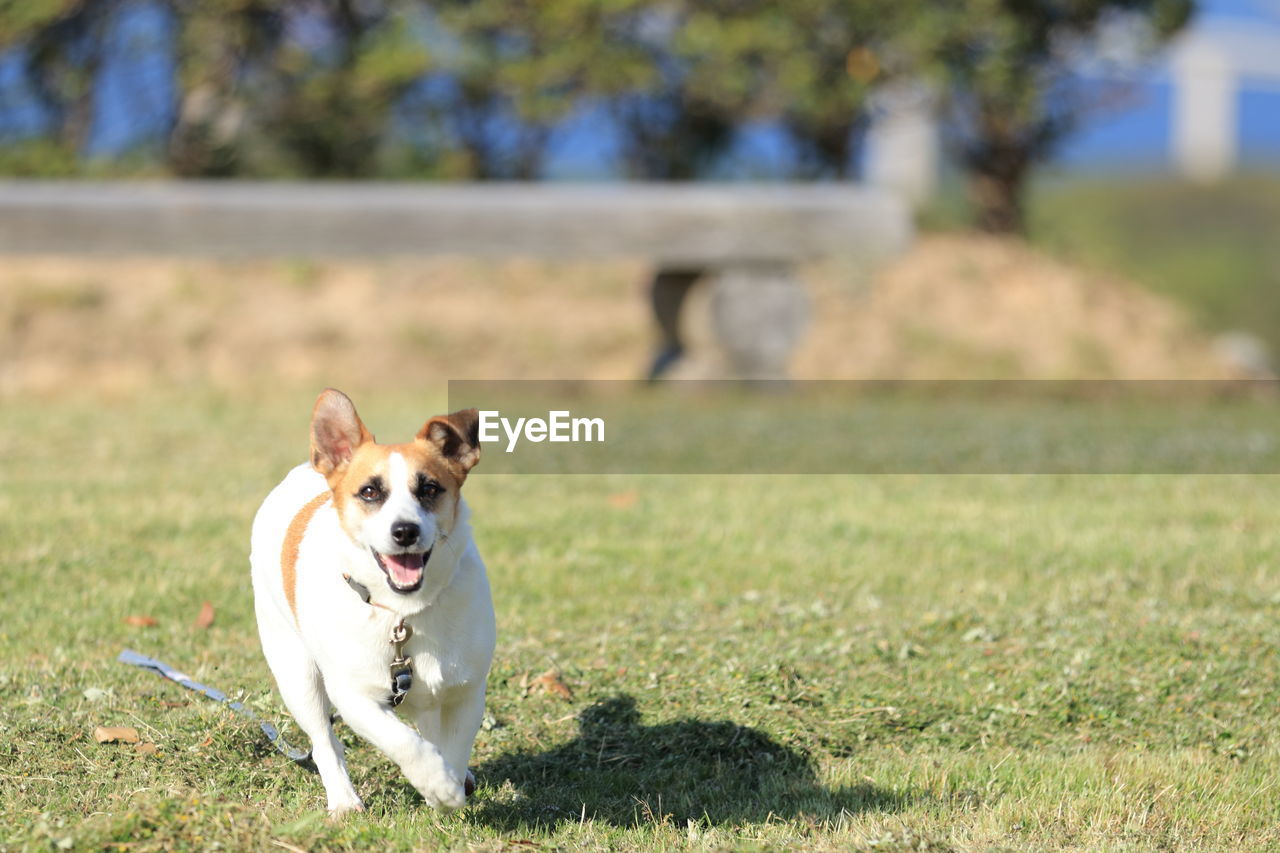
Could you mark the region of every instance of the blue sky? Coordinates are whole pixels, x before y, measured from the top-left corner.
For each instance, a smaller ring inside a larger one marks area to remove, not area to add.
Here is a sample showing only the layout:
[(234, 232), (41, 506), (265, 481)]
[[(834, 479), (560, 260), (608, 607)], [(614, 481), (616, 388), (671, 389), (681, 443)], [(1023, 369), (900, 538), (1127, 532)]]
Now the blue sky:
[(91, 135), (90, 147), (92, 153), (109, 153), (126, 149), (161, 132), (169, 126), (175, 105), (176, 91), (171, 78), (172, 66), (171, 44), (173, 29), (170, 19), (153, 4), (135, 2), (132, 14), (121, 16), (119, 25), (111, 32), (106, 53), (108, 60), (101, 76), (97, 95), (100, 106)]

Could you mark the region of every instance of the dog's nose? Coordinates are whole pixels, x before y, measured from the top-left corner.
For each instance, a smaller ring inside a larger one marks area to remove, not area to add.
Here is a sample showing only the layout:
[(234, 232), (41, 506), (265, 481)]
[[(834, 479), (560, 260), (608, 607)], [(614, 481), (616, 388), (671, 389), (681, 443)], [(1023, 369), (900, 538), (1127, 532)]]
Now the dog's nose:
[(396, 544), (402, 546), (407, 546), (417, 542), (420, 536), (420, 528), (418, 524), (412, 522), (402, 521), (398, 521), (393, 524), (391, 528), (391, 537)]

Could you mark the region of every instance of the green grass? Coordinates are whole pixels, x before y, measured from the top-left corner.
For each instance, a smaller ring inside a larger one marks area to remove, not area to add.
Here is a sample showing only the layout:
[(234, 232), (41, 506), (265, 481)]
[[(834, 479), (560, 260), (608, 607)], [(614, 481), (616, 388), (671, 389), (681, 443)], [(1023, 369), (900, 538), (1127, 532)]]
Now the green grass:
[[(247, 529), (258, 500), (303, 453), (310, 392), (264, 397), (161, 393), (121, 403), (5, 399), (0, 411), (0, 848), (85, 850), (288, 849), (1112, 849), (1246, 850), (1280, 846), (1280, 751), (1275, 710), (1280, 704), (1280, 478), (1264, 476), (475, 477), (467, 486), (494, 587), (500, 630), (487, 725), (473, 758), (481, 789), (466, 811), (443, 817), (428, 810), (388, 760), (344, 731), (355, 783), (369, 811), (338, 823), (325, 818), (320, 781), (273, 753), (252, 723), (153, 675), (114, 663), (123, 646), (154, 655), (240, 698), (295, 737), (258, 649), (247, 577)], [(436, 405), (408, 395), (356, 400), (374, 431), (389, 439), (410, 432)], [(160, 748), (153, 756), (91, 738), (95, 725), (131, 725)], [(574, 692), (570, 701), (521, 686), (554, 666)], [(208, 631), (191, 625), (205, 599), (218, 616)], [(130, 614), (155, 617), (156, 627), (127, 625)]]
[(1274, 174), (1240, 176), (1221, 185), (1204, 187), (1164, 178), (1112, 180), (1043, 180), (1033, 192), (1029, 212), (1029, 237), (1067, 260), (1121, 273), (1150, 289), (1180, 302), (1209, 331), (1244, 330), (1263, 338), (1273, 353), (1280, 353), (1280, 242), (1275, 239), (1276, 223), (1280, 221), (1280, 180)]

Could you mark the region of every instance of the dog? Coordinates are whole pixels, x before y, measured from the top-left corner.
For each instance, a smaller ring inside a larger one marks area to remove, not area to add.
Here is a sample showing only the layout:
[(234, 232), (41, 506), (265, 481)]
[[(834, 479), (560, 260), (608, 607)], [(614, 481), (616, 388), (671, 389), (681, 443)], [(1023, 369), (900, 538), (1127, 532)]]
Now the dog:
[[(481, 454), (475, 409), (430, 418), (410, 443), (378, 445), (345, 393), (327, 388), (314, 405), (310, 428), (310, 461), (294, 468), (264, 501), (253, 522), (250, 559), (258, 625), (263, 651), (287, 708), (312, 742), (312, 757), (325, 788), (329, 813), (336, 815), (364, 808), (345, 767), (343, 747), (332, 730), (331, 704), (352, 730), (390, 756), (430, 806), (447, 811), (462, 807), (476, 784), (467, 764), (484, 715), (486, 682), (496, 642), (495, 619), (485, 567), (471, 534), (470, 512), (459, 490)], [(416, 731), (397, 715), (413, 719)]]

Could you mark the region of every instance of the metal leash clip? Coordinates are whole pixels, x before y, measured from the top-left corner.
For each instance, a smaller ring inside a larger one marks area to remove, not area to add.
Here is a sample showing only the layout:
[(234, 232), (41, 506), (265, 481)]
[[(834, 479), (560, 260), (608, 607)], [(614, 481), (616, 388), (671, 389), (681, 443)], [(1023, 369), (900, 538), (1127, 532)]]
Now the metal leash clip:
[(401, 619), (393, 629), (390, 642), (395, 648), (395, 656), (390, 665), (391, 687), (390, 705), (395, 707), (402, 703), (409, 692), (412, 685), (413, 676), (411, 660), (404, 655), (403, 647), (411, 635), (413, 630)]

